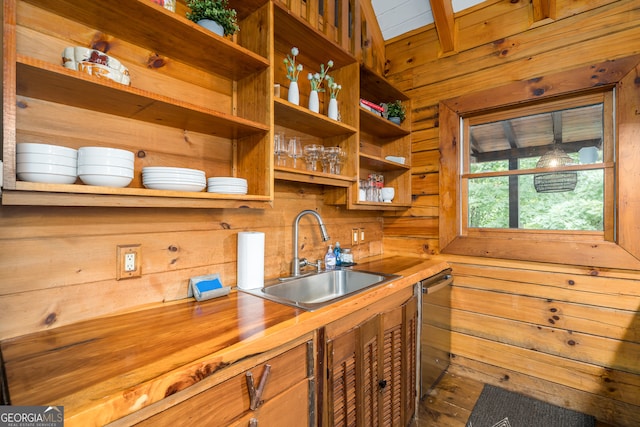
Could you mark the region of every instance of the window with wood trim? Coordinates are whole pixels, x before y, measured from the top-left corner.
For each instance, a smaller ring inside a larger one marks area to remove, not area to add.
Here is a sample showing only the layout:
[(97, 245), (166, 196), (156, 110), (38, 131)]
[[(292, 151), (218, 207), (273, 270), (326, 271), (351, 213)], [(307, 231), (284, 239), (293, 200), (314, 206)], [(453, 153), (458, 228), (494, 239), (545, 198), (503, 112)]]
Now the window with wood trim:
[(613, 227), (611, 222), (605, 222), (605, 206), (612, 206), (614, 184), (613, 179), (613, 91), (608, 91), (576, 96), (497, 111), (462, 117), (463, 130), (462, 139), (463, 155), (461, 168), (463, 232), (472, 233), (478, 229), (504, 229), (555, 230), (559, 233), (592, 232), (600, 235)]
[[(640, 92), (634, 77), (640, 73), (640, 56), (634, 56), (524, 81), (443, 101), (440, 105), (440, 250), (445, 253), (615, 268), (640, 268), (640, 226), (636, 218), (640, 209), (640, 192), (636, 189), (640, 178), (640, 114)], [(555, 167), (545, 159), (550, 156), (555, 160), (562, 159), (560, 167)], [(576, 198), (576, 189), (584, 193)], [(578, 186), (590, 185), (588, 190)]]

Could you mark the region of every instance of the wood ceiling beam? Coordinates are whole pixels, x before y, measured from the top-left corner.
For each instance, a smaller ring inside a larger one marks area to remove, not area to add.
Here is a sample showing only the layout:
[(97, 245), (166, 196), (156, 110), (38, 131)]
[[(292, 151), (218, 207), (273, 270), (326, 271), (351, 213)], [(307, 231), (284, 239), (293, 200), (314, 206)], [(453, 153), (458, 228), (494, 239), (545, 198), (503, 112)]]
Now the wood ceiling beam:
[(454, 15), (451, 0), (430, 0), (433, 17), (443, 54), (449, 53), (455, 51), (455, 40)]
[[(542, 156), (543, 154), (556, 147), (556, 143), (554, 143), (542, 146), (524, 147), (497, 151), (481, 153), (475, 153), (471, 155), (478, 162), (484, 162), (504, 160), (524, 158), (537, 157)], [(601, 147), (602, 139), (590, 139), (586, 140), (563, 143), (562, 142), (561, 147), (566, 153), (578, 152), (582, 147)]]

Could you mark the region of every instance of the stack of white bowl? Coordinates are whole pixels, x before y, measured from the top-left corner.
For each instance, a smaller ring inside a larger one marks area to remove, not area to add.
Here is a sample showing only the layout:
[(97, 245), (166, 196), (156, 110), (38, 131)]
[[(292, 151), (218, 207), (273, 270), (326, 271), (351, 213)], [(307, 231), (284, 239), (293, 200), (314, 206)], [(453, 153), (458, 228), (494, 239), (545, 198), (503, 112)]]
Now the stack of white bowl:
[(203, 190), (206, 185), (206, 179), (205, 172), (200, 170), (194, 169), (174, 167), (144, 167), (142, 173), (143, 185), (147, 188), (161, 190), (184, 191), (198, 192)]
[(106, 147), (81, 147), (78, 151), (78, 175), (83, 183), (90, 185), (113, 187), (119, 188), (128, 186), (131, 182), (134, 176), (134, 153), (126, 150)]
[(77, 150), (71, 148), (55, 145), (35, 143), (18, 143), (16, 146), (16, 171), (18, 179), (31, 182), (59, 184), (73, 184), (77, 178)]
[(208, 188), (208, 192), (214, 193), (229, 194), (247, 194), (248, 187), (247, 184), (247, 180), (242, 178), (228, 177), (211, 177), (207, 179)]

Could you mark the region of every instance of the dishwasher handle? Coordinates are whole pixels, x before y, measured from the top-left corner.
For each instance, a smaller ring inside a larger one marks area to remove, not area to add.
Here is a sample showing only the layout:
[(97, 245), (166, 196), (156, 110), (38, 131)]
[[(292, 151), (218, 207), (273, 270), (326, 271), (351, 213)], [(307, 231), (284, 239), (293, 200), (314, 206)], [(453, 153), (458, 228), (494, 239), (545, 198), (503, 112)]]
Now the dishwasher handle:
[(453, 280), (452, 269), (447, 269), (440, 273), (423, 280), (420, 283), (423, 294), (431, 294), (440, 290), (452, 284)]

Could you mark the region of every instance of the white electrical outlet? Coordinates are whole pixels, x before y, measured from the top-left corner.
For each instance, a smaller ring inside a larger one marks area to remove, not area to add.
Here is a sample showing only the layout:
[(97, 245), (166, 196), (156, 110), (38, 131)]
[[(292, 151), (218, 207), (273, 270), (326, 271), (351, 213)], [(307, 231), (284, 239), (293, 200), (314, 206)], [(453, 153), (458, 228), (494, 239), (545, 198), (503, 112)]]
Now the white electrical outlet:
[(134, 251), (130, 253), (126, 253), (124, 259), (124, 271), (127, 272), (132, 272), (136, 270), (135, 261), (136, 263), (135, 255)]
[(142, 261), (141, 244), (135, 244), (131, 245), (117, 245), (116, 274), (116, 279), (119, 280), (123, 279), (141, 277), (141, 265)]

